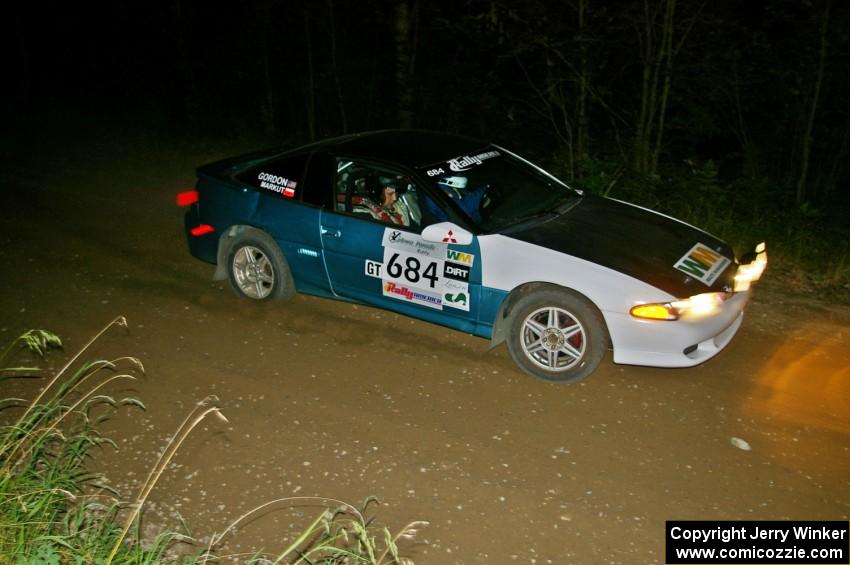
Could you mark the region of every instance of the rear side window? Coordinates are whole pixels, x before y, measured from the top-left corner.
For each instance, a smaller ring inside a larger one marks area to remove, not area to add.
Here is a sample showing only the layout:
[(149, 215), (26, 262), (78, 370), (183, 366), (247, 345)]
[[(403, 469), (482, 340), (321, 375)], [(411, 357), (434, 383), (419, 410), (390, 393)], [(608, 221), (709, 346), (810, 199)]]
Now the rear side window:
[(307, 154), (270, 160), (240, 173), (236, 176), (237, 180), (263, 192), (277, 194), (284, 198), (293, 199), (300, 199), (303, 182), (304, 172), (307, 160)]

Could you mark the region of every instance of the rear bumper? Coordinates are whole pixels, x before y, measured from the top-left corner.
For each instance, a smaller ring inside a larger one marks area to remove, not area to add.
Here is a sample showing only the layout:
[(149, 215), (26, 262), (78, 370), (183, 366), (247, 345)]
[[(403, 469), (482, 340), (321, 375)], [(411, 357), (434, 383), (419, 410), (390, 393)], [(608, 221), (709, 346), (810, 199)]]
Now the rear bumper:
[(188, 247), (191, 255), (201, 260), (215, 265), (217, 261), (217, 251), (220, 234), (215, 231), (198, 236), (192, 235), (191, 230), (200, 224), (197, 211), (197, 206), (192, 206), (186, 213), (184, 217), (184, 232), (187, 239)]
[(729, 344), (742, 324), (744, 309), (751, 295), (749, 291), (735, 294), (725, 302), (721, 310), (712, 316), (697, 320), (657, 321), (635, 319), (627, 314), (604, 312), (614, 350), (613, 358), (616, 363), (664, 367), (689, 367), (702, 363), (715, 356)]

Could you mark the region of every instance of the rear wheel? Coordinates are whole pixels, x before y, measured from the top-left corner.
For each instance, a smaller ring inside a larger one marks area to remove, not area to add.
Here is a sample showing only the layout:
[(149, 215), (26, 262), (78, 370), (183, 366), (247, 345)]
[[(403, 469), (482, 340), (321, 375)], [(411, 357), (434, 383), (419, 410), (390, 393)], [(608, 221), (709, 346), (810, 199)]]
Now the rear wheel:
[(276, 244), (253, 232), (248, 232), (237, 237), (231, 244), (227, 262), (230, 286), (238, 296), (259, 301), (290, 298), (295, 292), (293, 279), (285, 259)]
[(513, 308), (508, 330), (507, 345), (513, 360), (527, 374), (550, 382), (573, 383), (590, 375), (600, 363), (608, 346), (608, 336), (602, 316), (592, 304), (582, 296), (570, 290), (556, 287), (547, 287), (523, 297)]

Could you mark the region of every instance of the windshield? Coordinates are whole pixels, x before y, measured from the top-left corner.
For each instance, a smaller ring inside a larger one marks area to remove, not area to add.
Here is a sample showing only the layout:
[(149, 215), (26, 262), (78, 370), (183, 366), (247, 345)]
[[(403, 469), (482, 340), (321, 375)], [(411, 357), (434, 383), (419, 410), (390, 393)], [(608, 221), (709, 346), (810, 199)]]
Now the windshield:
[(525, 221), (562, 211), (565, 206), (575, 201), (579, 195), (560, 181), (529, 162), (500, 147), (491, 146), (481, 150), (420, 168), (421, 172), (446, 196), (451, 204), (485, 232), (494, 232)]

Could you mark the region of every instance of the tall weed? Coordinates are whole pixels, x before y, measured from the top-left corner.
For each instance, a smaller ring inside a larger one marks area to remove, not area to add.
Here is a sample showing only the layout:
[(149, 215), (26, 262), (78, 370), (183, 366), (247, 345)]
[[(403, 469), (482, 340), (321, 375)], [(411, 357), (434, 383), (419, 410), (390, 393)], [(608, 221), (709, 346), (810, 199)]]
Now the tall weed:
[[(0, 430), (0, 564), (118, 563), (149, 564), (168, 562), (205, 563), (236, 559), (251, 563), (360, 564), (380, 565), (413, 564), (399, 555), (398, 541), (412, 539), (427, 522), (411, 522), (395, 535), (366, 516), (367, 507), (377, 499), (368, 498), (359, 509), (338, 500), (310, 497), (289, 497), (266, 502), (240, 516), (212, 538), (206, 547), (176, 553), (177, 543), (195, 543), (191, 537), (165, 530), (151, 542), (142, 543), (139, 528), (143, 508), (155, 485), (192, 431), (210, 415), (227, 422), (217, 405), (218, 399), (211, 395), (196, 404), (182, 422), (151, 469), (132, 503), (120, 503), (118, 493), (100, 485), (85, 467), (94, 447), (114, 444), (95, 429), (111, 410), (120, 405), (145, 407), (135, 398), (116, 399), (104, 392), (112, 382), (136, 378), (132, 373), (144, 373), (143, 363), (131, 356), (76, 364), (84, 352), (111, 327), (126, 327), (126, 320), (119, 316), (100, 331), (50, 379), (33, 401), (27, 403), (19, 399), (4, 399), (1, 405), (18, 407), (20, 414)], [(249, 556), (228, 556), (220, 553), (240, 526), (271, 510), (295, 505), (320, 507), (314, 521), (275, 555), (258, 552)], [(61, 347), (61, 340), (49, 331), (29, 330), (0, 352), (0, 379), (29, 374), (38, 369), (28, 366), (9, 366), (9, 361), (23, 349), (43, 358), (50, 349)]]

